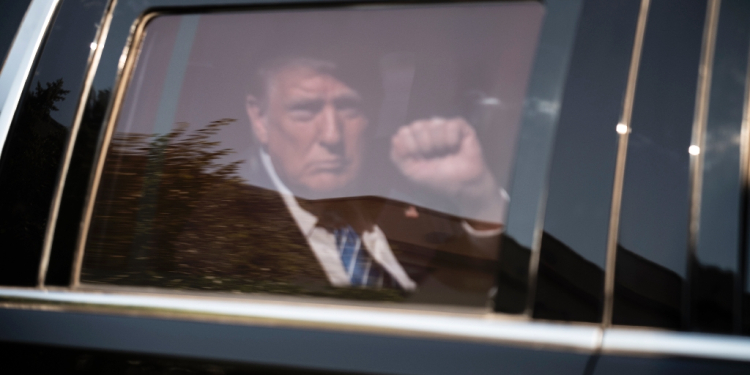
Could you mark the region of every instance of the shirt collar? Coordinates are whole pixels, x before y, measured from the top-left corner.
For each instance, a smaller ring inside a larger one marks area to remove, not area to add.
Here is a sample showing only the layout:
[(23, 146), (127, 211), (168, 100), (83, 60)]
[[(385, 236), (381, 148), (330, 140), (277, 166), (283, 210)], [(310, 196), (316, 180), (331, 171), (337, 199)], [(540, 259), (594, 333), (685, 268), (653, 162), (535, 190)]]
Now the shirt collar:
[(318, 218), (314, 215), (300, 206), (290, 189), (285, 185), (276, 172), (272, 161), (269, 155), (262, 148), (260, 154), (261, 163), (269, 176), (277, 192), (279, 192), (287, 207), (303, 233), (308, 237), (318, 222)]

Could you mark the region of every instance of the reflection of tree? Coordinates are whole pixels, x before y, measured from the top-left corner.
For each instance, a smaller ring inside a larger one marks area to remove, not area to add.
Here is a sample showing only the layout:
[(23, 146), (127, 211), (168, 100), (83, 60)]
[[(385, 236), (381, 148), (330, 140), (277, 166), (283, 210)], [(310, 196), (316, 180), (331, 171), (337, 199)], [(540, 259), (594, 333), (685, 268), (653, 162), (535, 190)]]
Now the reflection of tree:
[(116, 134), (113, 138), (104, 168), (85, 254), (82, 276), (82, 282), (250, 292), (299, 293), (349, 296), (361, 298), (394, 299), (402, 298), (400, 292), (390, 290), (338, 289), (330, 288), (304, 238), (286, 210), (277, 193), (248, 186), (236, 175), (240, 161), (229, 163), (220, 162), (233, 151), (221, 148), (218, 142), (212, 141), (223, 128), (232, 123), (234, 119), (222, 119), (195, 131), (187, 132), (187, 123), (166, 135)]
[[(224, 119), (212, 123), (205, 127), (190, 134), (186, 134), (187, 123), (166, 135), (115, 134), (111, 143), (100, 186), (92, 234), (103, 231), (102, 236), (92, 235), (92, 248), (111, 249), (120, 252), (125, 249), (132, 250), (129, 264), (118, 264), (117, 268), (126, 267), (136, 272), (154, 272), (163, 271), (170, 268), (175, 240), (180, 234), (195, 205), (209, 190), (211, 186), (233, 182), (238, 162), (221, 165), (216, 161), (231, 152), (227, 149), (216, 150), (217, 142), (209, 141), (221, 128), (236, 120)], [(96, 238), (103, 239), (105, 243), (96, 243)]]
[[(205, 127), (184, 137), (187, 124), (170, 133), (153, 139), (146, 149), (141, 148), (146, 157), (143, 185), (136, 220), (132, 252), (135, 257), (134, 268), (142, 270), (143, 266), (137, 264), (139, 259), (154, 255), (159, 259), (173, 259), (174, 242), (182, 232), (186, 219), (191, 213), (193, 206), (214, 186), (229, 183), (235, 174), (238, 162), (222, 165), (218, 164), (217, 160), (231, 151), (227, 149), (215, 150), (219, 142), (208, 141), (222, 127), (236, 120), (224, 119), (212, 123)], [(166, 267), (157, 267), (159, 272)]]
[(47, 82), (44, 89), (38, 81), (36, 87), (30, 95), (26, 105), (35, 109), (32, 114), (32, 116), (36, 116), (39, 120), (49, 118), (51, 111), (55, 111), (59, 110), (55, 105), (56, 102), (63, 100), (70, 90), (63, 90), (63, 80), (62, 78), (52, 82)]
[(4, 251), (16, 252), (13, 257), (14, 261), (0, 265), (0, 284), (11, 284), (33, 285), (36, 281), (36, 270), (39, 260), (52, 196), (63, 151), (68, 135), (67, 129), (51, 117), (51, 113), (58, 110), (56, 103), (64, 100), (69, 91), (63, 88), (63, 79), (58, 79), (43, 86), (39, 83), (23, 98), (19, 111), (8, 135), (0, 168), (0, 240)]
[(110, 96), (110, 89), (96, 90), (93, 86), (88, 96), (69, 165), (65, 187), (60, 204), (59, 219), (56, 223), (54, 238), (54, 250), (50, 255), (50, 260), (45, 282), (48, 285), (68, 285), (71, 275), (71, 266), (77, 242), (80, 223), (82, 216), (82, 209), (85, 205), (89, 182), (99, 137), (103, 125)]

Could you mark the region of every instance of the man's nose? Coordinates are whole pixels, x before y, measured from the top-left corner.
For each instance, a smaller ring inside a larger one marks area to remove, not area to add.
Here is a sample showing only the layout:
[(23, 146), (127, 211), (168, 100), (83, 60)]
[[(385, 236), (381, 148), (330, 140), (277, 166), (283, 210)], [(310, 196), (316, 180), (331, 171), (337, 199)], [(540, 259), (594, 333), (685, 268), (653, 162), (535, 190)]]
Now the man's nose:
[(321, 129), (320, 140), (322, 144), (329, 146), (338, 145), (342, 140), (342, 128), (341, 130), (342, 123), (339, 119), (336, 109), (333, 105), (326, 105), (323, 110), (321, 122)]

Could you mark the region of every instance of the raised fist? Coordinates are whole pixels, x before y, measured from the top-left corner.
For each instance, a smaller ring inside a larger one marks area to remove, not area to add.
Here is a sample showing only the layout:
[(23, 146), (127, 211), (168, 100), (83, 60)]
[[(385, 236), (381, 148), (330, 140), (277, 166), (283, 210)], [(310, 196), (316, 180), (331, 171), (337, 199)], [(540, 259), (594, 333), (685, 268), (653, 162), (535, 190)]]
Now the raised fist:
[(467, 217), (490, 222), (499, 222), (502, 203), (494, 178), (485, 164), (481, 147), (474, 129), (462, 118), (447, 119), (437, 117), (430, 119), (419, 120), (400, 128), (392, 138), (391, 159), (403, 175), (414, 183), (455, 199)]
[(392, 138), (391, 158), (402, 174), (415, 183), (445, 194), (452, 195), (460, 193), (462, 189), (475, 182), (488, 172), (483, 159), (481, 147), (474, 130), (468, 123), (461, 118), (448, 119), (435, 117), (431, 119), (419, 120), (400, 128)]

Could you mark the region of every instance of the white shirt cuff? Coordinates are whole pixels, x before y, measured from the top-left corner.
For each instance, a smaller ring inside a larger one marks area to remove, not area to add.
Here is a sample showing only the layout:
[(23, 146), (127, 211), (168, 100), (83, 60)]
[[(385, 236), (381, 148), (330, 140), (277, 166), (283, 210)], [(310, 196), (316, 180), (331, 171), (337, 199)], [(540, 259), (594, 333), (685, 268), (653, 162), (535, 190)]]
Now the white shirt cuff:
[(502, 233), (503, 228), (501, 227), (495, 229), (481, 230), (476, 229), (471, 226), (466, 220), (462, 220), (461, 223), (462, 227), (471, 235), (475, 237), (481, 237), (479, 238), (496, 236)]

